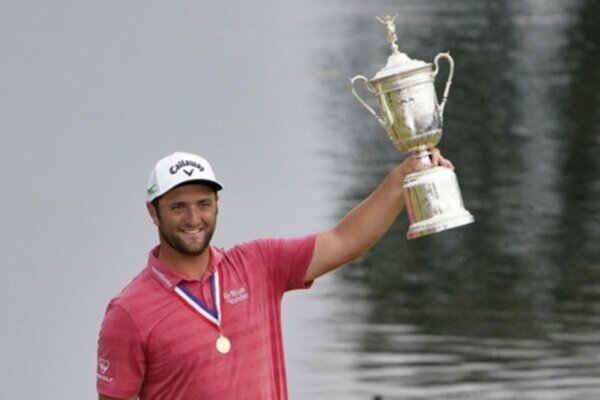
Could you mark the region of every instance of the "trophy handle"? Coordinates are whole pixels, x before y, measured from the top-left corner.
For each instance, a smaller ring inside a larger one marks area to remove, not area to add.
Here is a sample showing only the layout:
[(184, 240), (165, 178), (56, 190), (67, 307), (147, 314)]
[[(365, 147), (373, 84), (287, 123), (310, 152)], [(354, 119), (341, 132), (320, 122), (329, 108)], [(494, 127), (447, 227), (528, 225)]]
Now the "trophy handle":
[(366, 88), (371, 92), (375, 94), (376, 90), (375, 89), (366, 77), (359, 75), (351, 79), (352, 93), (357, 100), (362, 104), (364, 108), (366, 108), (377, 121), (386, 129), (386, 125), (382, 118), (380, 118), (374, 110), (360, 97), (356, 91), (355, 86), (356, 81), (364, 81)]
[(446, 104), (454, 72), (454, 62), (452, 58), (449, 53), (440, 53), (434, 58), (435, 69), (433, 72), (433, 77), (435, 78), (439, 71), (439, 59), (444, 58), (448, 61), (449, 65), (449, 71), (447, 81), (446, 83), (442, 101), (438, 106), (440, 117), (443, 118), (443, 114), (445, 105)]

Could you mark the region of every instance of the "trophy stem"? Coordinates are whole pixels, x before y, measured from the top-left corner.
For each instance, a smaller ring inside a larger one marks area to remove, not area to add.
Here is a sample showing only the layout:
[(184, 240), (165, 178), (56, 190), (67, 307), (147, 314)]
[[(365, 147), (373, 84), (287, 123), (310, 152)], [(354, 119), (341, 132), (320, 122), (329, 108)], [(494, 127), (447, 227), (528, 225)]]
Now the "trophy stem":
[(413, 153), (416, 157), (420, 159), (421, 163), (427, 168), (429, 168), (433, 167), (430, 156), (432, 154), (426, 146), (420, 146), (419, 148), (415, 149)]

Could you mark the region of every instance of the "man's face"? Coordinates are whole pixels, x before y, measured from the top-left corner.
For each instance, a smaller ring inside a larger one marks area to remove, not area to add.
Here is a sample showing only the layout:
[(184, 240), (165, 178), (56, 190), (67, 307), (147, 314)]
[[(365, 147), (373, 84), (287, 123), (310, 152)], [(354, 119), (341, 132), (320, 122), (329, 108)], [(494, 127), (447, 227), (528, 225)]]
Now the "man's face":
[(158, 210), (149, 204), (149, 210), (154, 221), (158, 228), (162, 244), (166, 244), (179, 253), (189, 256), (201, 255), (207, 248), (215, 230), (218, 211), (218, 198), (214, 190), (207, 186), (199, 184), (191, 184), (178, 187), (168, 192), (158, 200)]

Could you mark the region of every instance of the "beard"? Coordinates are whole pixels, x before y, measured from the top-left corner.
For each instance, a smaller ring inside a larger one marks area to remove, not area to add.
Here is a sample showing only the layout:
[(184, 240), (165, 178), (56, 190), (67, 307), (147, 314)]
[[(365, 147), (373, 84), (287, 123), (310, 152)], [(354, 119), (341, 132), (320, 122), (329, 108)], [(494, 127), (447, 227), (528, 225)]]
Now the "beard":
[(205, 230), (205, 234), (201, 241), (190, 243), (186, 241), (181, 237), (176, 234), (178, 233), (169, 232), (163, 227), (159, 225), (159, 235), (171, 248), (183, 255), (188, 256), (197, 256), (203, 253), (208, 247), (215, 231), (214, 227)]

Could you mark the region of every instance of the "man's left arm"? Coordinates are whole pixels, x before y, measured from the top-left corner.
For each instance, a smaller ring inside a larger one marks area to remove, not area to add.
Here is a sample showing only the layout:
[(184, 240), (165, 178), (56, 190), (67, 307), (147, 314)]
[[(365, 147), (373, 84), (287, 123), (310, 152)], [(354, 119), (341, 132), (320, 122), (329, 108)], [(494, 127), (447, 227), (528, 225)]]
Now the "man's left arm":
[[(384, 235), (399, 215), (405, 204), (403, 189), (403, 182), (406, 175), (426, 168), (418, 158), (409, 157), (392, 170), (378, 187), (364, 200), (355, 207), (331, 230), (323, 232), (317, 235), (313, 256), (306, 273), (304, 281), (309, 282), (322, 275), (359, 258), (375, 245), (380, 238)], [(441, 156), (439, 150), (432, 148), (432, 165), (453, 168), (452, 163)]]

